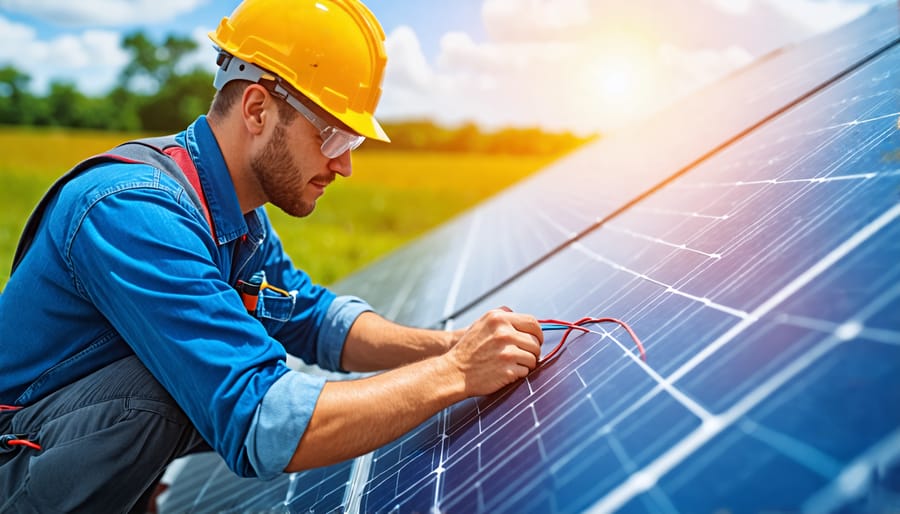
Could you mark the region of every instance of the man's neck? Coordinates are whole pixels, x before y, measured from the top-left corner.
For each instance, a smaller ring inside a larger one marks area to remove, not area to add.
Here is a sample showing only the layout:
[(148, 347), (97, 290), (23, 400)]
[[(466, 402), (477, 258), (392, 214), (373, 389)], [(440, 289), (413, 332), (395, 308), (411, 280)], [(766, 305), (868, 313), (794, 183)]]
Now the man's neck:
[(241, 210), (245, 215), (266, 203), (264, 194), (250, 166), (249, 147), (249, 141), (239, 122), (235, 122), (227, 117), (221, 117), (210, 113), (206, 117), (223, 156), (234, 186)]

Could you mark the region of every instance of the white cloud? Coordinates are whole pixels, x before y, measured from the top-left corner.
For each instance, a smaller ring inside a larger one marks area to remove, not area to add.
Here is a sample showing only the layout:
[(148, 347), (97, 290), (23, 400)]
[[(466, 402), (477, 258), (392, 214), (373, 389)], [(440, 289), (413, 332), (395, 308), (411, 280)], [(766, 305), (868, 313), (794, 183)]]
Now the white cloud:
[(867, 12), (870, 6), (879, 2), (859, 3), (850, 3), (838, 0), (826, 0), (822, 1), (808, 0), (769, 0), (770, 5), (782, 14), (800, 23), (816, 32), (830, 30), (849, 22)]
[(751, 5), (753, 0), (708, 0), (706, 1), (724, 12), (735, 15), (743, 15), (750, 11)]
[(440, 40), (440, 52), (432, 67), (425, 59), (413, 29), (406, 27), (390, 33), (386, 43), (389, 59), (379, 116), (386, 119), (431, 118), (447, 125), (473, 121), (489, 129), (507, 126), (540, 126), (550, 130), (571, 130), (580, 133), (604, 132), (632, 121), (663, 106), (677, 96), (690, 91), (750, 61), (750, 54), (736, 46), (715, 50), (689, 51), (673, 45), (647, 48), (622, 42), (616, 46), (591, 38), (563, 41), (506, 40), (499, 42), (476, 42), (466, 33), (447, 33)]
[(440, 98), (436, 88), (434, 74), (423, 53), (418, 39), (414, 31), (409, 27), (401, 26), (387, 35), (385, 45), (388, 56), (388, 62), (382, 86), (383, 94), (377, 112), (380, 119), (403, 119), (432, 117), (438, 107), (436, 103)]
[(70, 26), (111, 26), (140, 23), (152, 23), (171, 20), (180, 15), (191, 11), (209, 0), (0, 0), (0, 7), (7, 11), (29, 15), (57, 25)]
[(559, 37), (566, 34), (570, 29), (581, 26), (590, 20), (590, 11), (589, 0), (485, 0), (482, 6), (482, 18), (487, 31), (495, 41), (532, 41)]
[(728, 73), (749, 63), (753, 60), (753, 56), (742, 48), (735, 46), (730, 46), (722, 50), (715, 50), (707, 49), (695, 51), (688, 51), (670, 44), (663, 44), (659, 50), (660, 63), (666, 75), (673, 77), (670, 83), (673, 98), (680, 96), (722, 77)]
[[(11, 21), (0, 15), (0, 66), (9, 64), (31, 76), (30, 89), (37, 94), (46, 94), (50, 82), (56, 80), (74, 82), (82, 93), (90, 95), (103, 95), (116, 83), (120, 72), (130, 59), (129, 54), (121, 48), (122, 34), (116, 31), (95, 29), (63, 34), (47, 39), (40, 39), (35, 30), (29, 26)], [(192, 32), (191, 37), (198, 45), (197, 50), (184, 57), (181, 65), (182, 71), (198, 67), (215, 72), (215, 52), (207, 35), (210, 29), (199, 27)]]
[(407, 26), (400, 26), (393, 31), (385, 42), (386, 50), (390, 57), (386, 72), (385, 83), (421, 91), (427, 90), (432, 85), (433, 73), (423, 53), (418, 39), (413, 29)]
[[(441, 35), (438, 55), (429, 61), (413, 28), (401, 25), (389, 34), (386, 43), (389, 59), (378, 116), (385, 119), (432, 118), (446, 124), (473, 121), (490, 128), (510, 125), (582, 132), (604, 132), (642, 116), (750, 61), (755, 53), (798, 39), (801, 32), (822, 30), (861, 14), (867, 6), (846, 4), (833, 0), (706, 0), (687, 13), (684, 8), (667, 12), (654, 0), (633, 0), (627, 4), (601, 0), (484, 0), (482, 14), (488, 41), (475, 41), (468, 33), (452, 32)], [(90, 30), (42, 39), (30, 26), (12, 22), (0, 15), (0, 65), (11, 63), (32, 76), (32, 89), (41, 94), (53, 77), (73, 80), (86, 94), (102, 94), (110, 88), (129, 57), (120, 47), (120, 33), (104, 30)], [(152, 5), (146, 0), (53, 1), (49, 0), (0, 0), (0, 7), (58, 18), (64, 14), (72, 20), (123, 20), (123, 6), (128, 7), (128, 19), (145, 22), (165, 11), (166, 16), (192, 9), (203, 0), (156, 0)], [(200, 47), (184, 61), (185, 68), (199, 66), (214, 72), (216, 60), (205, 28), (196, 28), (190, 36)], [(701, 19), (710, 30), (699, 35), (691, 29)], [(766, 45), (759, 44), (760, 27), (778, 29), (766, 33)], [(100, 6), (104, 15), (93, 12)]]
[(0, 52), (11, 52), (20, 42), (34, 39), (36, 34), (34, 29), (26, 25), (11, 22), (2, 16), (0, 16)]
[[(573, 130), (580, 133), (605, 132), (639, 120), (673, 101), (751, 62), (755, 55), (845, 22), (863, 13), (867, 7), (830, 0), (707, 0), (689, 11), (681, 9), (666, 11), (667, 5), (648, 0), (634, 0), (627, 4), (601, 0), (484, 0), (481, 14), (489, 40), (476, 42), (467, 33), (448, 33), (441, 36), (439, 53), (433, 61), (426, 60), (414, 30), (406, 26), (393, 32), (387, 39), (389, 62), (379, 116), (387, 119), (428, 118), (451, 124), (472, 121), (489, 128), (505, 126), (538, 126), (552, 130)], [(698, 34), (697, 23), (710, 25)], [(771, 29), (763, 35), (759, 28)]]
[(709, 4), (726, 13), (734, 15), (746, 15), (753, 12), (755, 5), (765, 4), (777, 13), (794, 22), (798, 23), (813, 32), (827, 31), (849, 22), (863, 14), (872, 6), (887, 0), (715, 0), (704, 0)]
[(44, 93), (52, 80), (74, 81), (82, 92), (89, 94), (100, 94), (106, 92), (114, 83), (119, 71), (128, 62), (128, 56), (119, 46), (121, 35), (115, 32), (103, 30), (89, 30), (76, 34), (67, 34), (41, 41), (33, 29), (0, 16), (0, 64), (11, 64), (31, 77), (31, 89), (39, 93)]

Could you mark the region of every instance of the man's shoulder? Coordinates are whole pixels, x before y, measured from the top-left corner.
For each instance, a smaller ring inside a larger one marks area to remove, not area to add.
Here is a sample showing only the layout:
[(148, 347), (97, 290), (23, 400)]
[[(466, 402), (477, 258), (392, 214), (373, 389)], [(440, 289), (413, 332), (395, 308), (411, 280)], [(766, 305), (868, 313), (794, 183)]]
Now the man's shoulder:
[(70, 181), (66, 188), (85, 192), (92, 191), (102, 195), (111, 190), (130, 188), (160, 188), (160, 176), (165, 174), (151, 163), (131, 163), (111, 161), (105, 161), (97, 164), (84, 171)]
[(51, 202), (45, 221), (56, 239), (62, 238), (68, 241), (74, 236), (84, 219), (90, 216), (108, 218), (109, 223), (128, 224), (130, 219), (148, 216), (151, 208), (155, 213), (164, 212), (176, 215), (202, 218), (202, 214), (191, 212), (196, 210), (181, 184), (169, 175), (150, 164), (136, 163), (106, 162), (92, 167), (69, 181)]
[(60, 191), (57, 203), (61, 206), (70, 205), (76, 209), (89, 209), (92, 205), (108, 196), (124, 191), (144, 192), (151, 196), (163, 195), (178, 198), (183, 194), (184, 188), (179, 182), (152, 164), (146, 163), (129, 163), (109, 161), (94, 165), (69, 181)]

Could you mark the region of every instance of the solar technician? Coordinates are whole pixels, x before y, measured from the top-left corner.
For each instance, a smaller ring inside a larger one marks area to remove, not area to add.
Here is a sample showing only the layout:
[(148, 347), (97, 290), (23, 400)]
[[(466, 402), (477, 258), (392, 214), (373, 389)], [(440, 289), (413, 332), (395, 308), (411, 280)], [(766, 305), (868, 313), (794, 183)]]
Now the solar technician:
[[(209, 35), (219, 50), (214, 99), (208, 112), (177, 135), (126, 144), (82, 163), (53, 185), (27, 222), (0, 307), (0, 512), (117, 512), (142, 509), (168, 462), (198, 450), (215, 450), (237, 475), (271, 479), (283, 473), (327, 465), (365, 454), (404, 434), (444, 408), (467, 397), (489, 394), (522, 377), (537, 365), (543, 336), (535, 318), (496, 308), (467, 328), (449, 332), (403, 327), (380, 317), (359, 297), (337, 296), (292, 265), (262, 206), (268, 202), (297, 217), (307, 216), (335, 176), (351, 177), (351, 151), (366, 139), (390, 140), (374, 117), (386, 61), (383, 29), (369, 10), (356, 0), (246, 0)], [(333, 381), (287, 368), (286, 352), (330, 370), (387, 371), (355, 380)]]

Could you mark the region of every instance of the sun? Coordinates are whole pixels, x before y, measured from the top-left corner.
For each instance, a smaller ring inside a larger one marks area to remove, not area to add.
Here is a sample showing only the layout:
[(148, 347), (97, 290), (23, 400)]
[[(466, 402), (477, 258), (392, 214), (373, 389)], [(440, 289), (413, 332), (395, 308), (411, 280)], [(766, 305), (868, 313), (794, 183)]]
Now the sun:
[(652, 53), (646, 47), (633, 41), (620, 39), (612, 43), (594, 46), (595, 53), (587, 58), (582, 77), (584, 90), (589, 94), (585, 97), (587, 107), (591, 109), (591, 116), (600, 116), (613, 125), (627, 124), (641, 118), (654, 106), (656, 81), (655, 62)]
[(637, 108), (642, 100), (642, 91), (645, 89), (649, 66), (645, 60), (634, 55), (620, 54), (596, 58), (590, 70), (588, 80), (593, 83), (593, 88), (603, 103)]
[(608, 69), (602, 75), (600, 79), (600, 91), (606, 97), (611, 99), (616, 98), (627, 98), (629, 91), (633, 90), (634, 86), (634, 79), (632, 74), (626, 69)]

